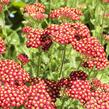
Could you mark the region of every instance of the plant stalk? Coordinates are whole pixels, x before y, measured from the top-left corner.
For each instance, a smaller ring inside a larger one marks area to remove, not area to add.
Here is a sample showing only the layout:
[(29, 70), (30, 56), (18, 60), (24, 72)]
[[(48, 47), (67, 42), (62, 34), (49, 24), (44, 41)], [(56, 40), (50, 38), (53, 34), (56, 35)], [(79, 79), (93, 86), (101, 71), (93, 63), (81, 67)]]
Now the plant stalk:
[(62, 71), (63, 69), (65, 57), (66, 50), (66, 46), (65, 44), (64, 49), (62, 52), (62, 60), (60, 69), (60, 73), (58, 74), (60, 74), (60, 78), (62, 78), (64, 75)]

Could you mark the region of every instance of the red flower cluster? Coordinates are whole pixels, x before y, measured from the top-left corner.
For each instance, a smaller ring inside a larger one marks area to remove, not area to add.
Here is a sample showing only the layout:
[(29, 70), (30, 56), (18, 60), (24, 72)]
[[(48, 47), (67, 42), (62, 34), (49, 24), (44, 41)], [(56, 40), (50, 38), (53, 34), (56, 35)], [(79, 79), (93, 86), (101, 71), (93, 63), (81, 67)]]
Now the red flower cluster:
[(38, 84), (41, 80), (43, 82), (46, 87), (46, 90), (50, 96), (53, 102), (55, 102), (57, 97), (59, 97), (60, 92), (59, 94), (60, 88), (58, 85), (60, 85), (55, 81), (51, 81), (47, 79), (35, 78), (31, 78), (30, 80), (30, 84), (33, 85)]
[(86, 37), (86, 38), (90, 36), (90, 32), (88, 28), (88, 27), (83, 24), (79, 23), (74, 23), (72, 24), (68, 23), (64, 23), (59, 25), (57, 24), (52, 24), (48, 26), (48, 27), (43, 30), (33, 29), (31, 27), (27, 27), (29, 26), (23, 28), (22, 31), (27, 34), (26, 36), (29, 40), (27, 42), (27, 46), (30, 47), (36, 48), (40, 46), (42, 46), (42, 49), (46, 50), (51, 46), (52, 42), (53, 41), (63, 44), (68, 44), (72, 42), (72, 43), (76, 43), (76, 41), (77, 41)]
[[(23, 105), (28, 109), (34, 108), (41, 109), (39, 108), (50, 109), (56, 109), (56, 107), (54, 103), (55, 102), (57, 97), (59, 97), (60, 86), (59, 88), (58, 85), (55, 81), (51, 81), (46, 79), (36, 78), (30, 78), (29, 74), (23, 70), (19, 64), (11, 60), (1, 60), (0, 63), (0, 107), (3, 108), (10, 109), (12, 107), (21, 107), (19, 106)], [(30, 84), (31, 85), (27, 87), (26, 84), (26, 82), (29, 82)]]
[(89, 101), (86, 102), (85, 107), (87, 109), (108, 109), (109, 107), (109, 93), (96, 91), (96, 92), (93, 93)]
[(98, 69), (104, 69), (108, 64), (108, 60), (106, 59), (106, 55), (103, 47), (96, 38), (92, 37), (87, 37), (89, 38), (80, 39), (82, 40), (75, 42), (77, 43), (72, 43), (74, 49), (75, 49), (80, 52), (80, 53), (85, 55), (86, 57), (87, 55), (88, 61), (83, 64), (83, 66), (90, 68), (96, 67)]
[(0, 12), (2, 12), (3, 8), (4, 5), (8, 5), (10, 1), (11, 0), (0, 0)]
[(44, 33), (41, 35), (41, 44), (42, 42), (41, 46), (42, 50), (47, 51), (51, 46), (53, 42), (50, 36), (50, 35), (46, 29), (42, 32)]
[(101, 0), (105, 3), (109, 3), (109, 0)]
[(63, 44), (68, 44), (73, 41), (75, 33), (75, 29), (73, 28), (71, 28), (71, 24), (67, 23), (59, 25), (53, 24), (48, 26), (47, 28), (48, 32), (50, 35), (53, 41)]
[(24, 85), (23, 86), (19, 86), (13, 85), (15, 86), (11, 86), (8, 84), (3, 85), (5, 86), (0, 86), (0, 107), (2, 107), (4, 109), (4, 108), (8, 109), (9, 108), (10, 109), (10, 107), (16, 107), (14, 106), (19, 107), (22, 105), (23, 105), (27, 98), (29, 93), (28, 92), (28, 87)]
[(20, 65), (12, 60), (1, 60), (0, 63), (0, 81), (5, 82), (3, 83), (8, 83), (12, 85), (19, 84), (20, 85), (24, 83), (29, 80), (30, 76), (29, 75), (26, 71), (22, 69)]
[[(25, 108), (28, 109), (36, 108), (35, 109), (37, 108), (38, 109), (44, 108), (42, 109), (56, 109), (55, 105), (52, 99), (47, 90), (47, 86), (45, 82), (46, 81), (44, 81), (41, 79), (36, 79), (35, 82), (36, 80), (35, 84), (31, 85), (29, 88), (29, 92), (30, 94), (25, 104)], [(48, 90), (50, 91), (49, 88)]]
[(42, 50), (46, 51), (47, 50), (49, 49), (52, 44), (52, 42), (51, 38), (46, 30), (45, 28), (45, 30), (35, 29), (32, 28), (28, 26), (26, 28), (25, 26), (22, 30), (25, 34), (26, 32), (26, 38), (28, 39), (26, 43), (27, 47), (37, 48), (41, 46)]
[(69, 44), (70, 43), (75, 44), (76, 42), (77, 41), (81, 39), (86, 38), (90, 36), (90, 32), (87, 26), (83, 24), (79, 23), (72, 23), (74, 24), (68, 23), (64, 23), (59, 25), (53, 24), (48, 26), (47, 29), (47, 30), (53, 41), (55, 41), (62, 44)]
[(78, 71), (73, 71), (71, 72), (69, 77), (67, 78), (63, 78), (59, 80), (57, 84), (61, 87), (67, 87), (71, 86), (72, 82), (71, 84), (72, 81), (81, 80), (87, 80), (88, 75), (84, 72), (80, 70)]
[(9, 4), (10, 0), (0, 0), (0, 4), (7, 5)]
[[(91, 81), (86, 80), (87, 76), (88, 75), (81, 71), (75, 71), (70, 74), (70, 77), (61, 79), (58, 83), (58, 85), (62, 85), (62, 88), (63, 86), (66, 94), (73, 99), (79, 100), (82, 105), (87, 109), (102, 109), (100, 108), (104, 109), (108, 109), (109, 105), (109, 85), (105, 83), (103, 83), (99, 80), (98, 79), (94, 79)], [(83, 78), (82, 76), (83, 74)]]
[(109, 84), (103, 83), (99, 80), (98, 79), (94, 79), (92, 80), (92, 84), (95, 90), (96, 87), (96, 90), (100, 91), (109, 92)]
[(29, 61), (28, 56), (25, 54), (19, 54), (17, 57), (21, 62), (23, 65), (27, 64)]
[(79, 41), (74, 45), (73, 44), (74, 49), (75, 49), (86, 56), (96, 58), (96, 57), (101, 58), (105, 57), (106, 55), (104, 51), (104, 48), (103, 47), (95, 37), (87, 37), (89, 38), (85, 38)]
[(0, 38), (0, 55), (3, 54), (6, 50), (5, 42)]
[(25, 37), (26, 35), (27, 41), (26, 43), (27, 47), (38, 48), (40, 45), (41, 47), (41, 36), (43, 31), (39, 29), (33, 29), (29, 27), (25, 27), (23, 28), (23, 32), (27, 33), (26, 34)]
[(84, 103), (89, 100), (90, 100), (91, 94), (90, 90), (91, 88), (91, 87), (88, 81), (84, 80), (78, 80), (74, 81), (70, 81), (70, 88), (66, 88), (65, 91), (68, 96), (74, 99), (78, 100), (82, 103)]
[(25, 10), (26, 13), (30, 15), (28, 16), (30, 16), (35, 19), (41, 20), (45, 18), (47, 16), (44, 14), (45, 10), (45, 6), (43, 4), (39, 3), (33, 3), (35, 4), (26, 5)]
[(70, 76), (71, 80), (79, 80), (77, 79), (82, 80), (86, 80), (88, 76), (85, 72), (81, 71), (74, 71), (72, 72), (71, 72)]
[(77, 22), (77, 23), (72, 24), (72, 27), (76, 30), (75, 37), (78, 41), (79, 40), (85, 38), (90, 37), (90, 31), (87, 26), (81, 23)]
[(49, 16), (51, 17), (49, 18), (54, 18), (52, 19), (57, 18), (58, 18), (62, 17), (63, 19), (63, 17), (68, 18), (72, 20), (80, 20), (80, 16), (83, 15), (81, 11), (77, 9), (68, 7), (62, 7), (58, 9), (56, 9), (52, 11), (51, 12)]

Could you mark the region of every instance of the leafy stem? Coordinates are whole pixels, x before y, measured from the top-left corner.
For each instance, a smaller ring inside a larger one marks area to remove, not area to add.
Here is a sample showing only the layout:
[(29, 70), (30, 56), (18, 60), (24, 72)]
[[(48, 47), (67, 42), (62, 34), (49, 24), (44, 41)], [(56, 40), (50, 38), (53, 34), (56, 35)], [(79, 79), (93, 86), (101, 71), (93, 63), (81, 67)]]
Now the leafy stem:
[(37, 72), (37, 76), (39, 76), (40, 70), (41, 66), (40, 68), (41, 64), (41, 48), (37, 49), (39, 50), (38, 59), (38, 67)]
[(62, 72), (64, 63), (66, 50), (66, 45), (65, 45), (63, 50), (62, 51), (62, 59), (61, 64), (60, 71), (59, 75), (60, 73), (60, 78), (64, 77), (63, 76), (63, 73)]

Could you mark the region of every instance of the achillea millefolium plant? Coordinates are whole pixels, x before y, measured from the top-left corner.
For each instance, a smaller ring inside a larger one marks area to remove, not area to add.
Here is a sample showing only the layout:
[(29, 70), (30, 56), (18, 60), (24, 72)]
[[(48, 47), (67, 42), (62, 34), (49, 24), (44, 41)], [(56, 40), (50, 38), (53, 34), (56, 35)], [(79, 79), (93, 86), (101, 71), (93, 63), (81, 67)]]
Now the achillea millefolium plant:
[(0, 109), (109, 109), (109, 44), (109, 18), (108, 14), (109, 8), (108, 0), (70, 0), (38, 0), (34, 1), (30, 0), (0, 0)]

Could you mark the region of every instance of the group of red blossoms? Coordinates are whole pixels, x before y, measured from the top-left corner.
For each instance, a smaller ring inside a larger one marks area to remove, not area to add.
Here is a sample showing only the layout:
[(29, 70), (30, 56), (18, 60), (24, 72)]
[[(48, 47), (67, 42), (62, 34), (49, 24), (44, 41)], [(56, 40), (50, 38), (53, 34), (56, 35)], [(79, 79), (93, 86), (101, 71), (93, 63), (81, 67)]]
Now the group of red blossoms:
[(30, 78), (29, 73), (28, 73), (24, 70), (21, 67), (21, 65), (11, 60), (1, 60), (0, 63), (0, 107), (3, 109), (10, 109), (12, 107), (19, 107), (23, 105), (26, 109), (30, 109), (34, 108), (41, 109), (56, 109), (54, 102), (56, 101), (56, 97), (60, 96), (59, 95), (59, 87), (58, 87), (56, 82), (44, 79), (38, 78)]
[(63, 78), (57, 82), (45, 79), (37, 78), (30, 78), (29, 73), (28, 73), (24, 70), (21, 68), (20, 64), (17, 63), (11, 60), (1, 60), (0, 63), (0, 107), (3, 109), (9, 109), (12, 107), (19, 107), (23, 105), (26, 109), (30, 109), (34, 108), (41, 109), (39, 108), (46, 109), (56, 109), (55, 102), (57, 97), (60, 97), (61, 93), (61, 88), (63, 89), (64, 87), (64, 91), (66, 94), (67, 95), (73, 99), (79, 100), (82, 105), (87, 109), (94, 109), (92, 108), (101, 109), (108, 109), (109, 103), (109, 86), (108, 84), (104, 84), (99, 80), (95, 79), (91, 81), (87, 80), (88, 75), (85, 72), (81, 71), (73, 71), (68, 78)]
[[(64, 45), (71, 44), (76, 51), (80, 52), (80, 54), (86, 57), (83, 64), (82, 62), (82, 66), (84, 67), (87, 67), (92, 69), (95, 68), (99, 70), (104, 69), (109, 64), (103, 47), (100, 43), (98, 39), (95, 37), (91, 37), (90, 32), (90, 31), (87, 26), (79, 22), (75, 23), (67, 23), (57, 24), (53, 24), (47, 25), (49, 26), (44, 29), (34, 29), (28, 26), (23, 28), (23, 32), (26, 33), (27, 42), (26, 43), (27, 47), (37, 48), (41, 46), (41, 47), (44, 51), (48, 50), (52, 43), (54, 41), (60, 44), (66, 44)], [(77, 9), (73, 8), (65, 7), (61, 7), (61, 8), (51, 11), (48, 16), (49, 18), (54, 19), (60, 18), (61, 20), (67, 18), (68, 18), (71, 20), (80, 20), (80, 17), (83, 15), (81, 11)], [(27, 12), (30, 16), (33, 15), (37, 14), (37, 11), (41, 13), (41, 12), (45, 12), (45, 6), (39, 3), (34, 3), (36, 4), (28, 5), (25, 8), (26, 14)], [(31, 7), (33, 8), (30, 8)]]
[(10, 1), (11, 0), (0, 0), (0, 11), (1, 13), (4, 5), (8, 5)]
[(27, 47), (37, 48), (41, 46), (42, 49), (46, 51), (47, 50), (48, 50), (52, 43), (54, 41), (60, 44), (66, 44), (64, 45), (71, 44), (72, 44), (73, 48), (77, 51), (81, 53), (80, 54), (87, 57), (84, 61), (84, 63), (82, 64), (84, 67), (93, 68), (95, 67), (96, 68), (99, 70), (103, 69), (108, 65), (108, 61), (106, 57), (106, 54), (103, 47), (100, 43), (98, 39), (90, 36), (90, 32), (87, 26), (83, 24), (79, 23), (72, 23), (74, 24), (68, 23), (63, 23), (59, 25), (57, 24), (52, 24), (48, 26), (48, 27), (43, 30), (38, 29), (34, 29), (30, 27), (25, 27), (23, 28), (23, 32), (26, 33), (27, 42), (26, 43)]
[(81, 101), (79, 102), (85, 107), (83, 108), (90, 109), (108, 109), (109, 107), (109, 85), (105, 83), (102, 83), (100, 80), (96, 79), (92, 79), (91, 81), (87, 80), (88, 75), (85, 72), (81, 71), (73, 71), (70, 75), (70, 77), (62, 79), (58, 82), (59, 86), (64, 87), (65, 90), (63, 91), (71, 98), (77, 100)]
[(24, 10), (26, 14), (27, 17), (27, 15), (32, 17), (34, 19), (42, 20), (48, 16), (45, 14), (44, 15), (45, 10), (45, 6), (43, 4), (39, 3), (36, 3), (27, 5), (26, 6)]

